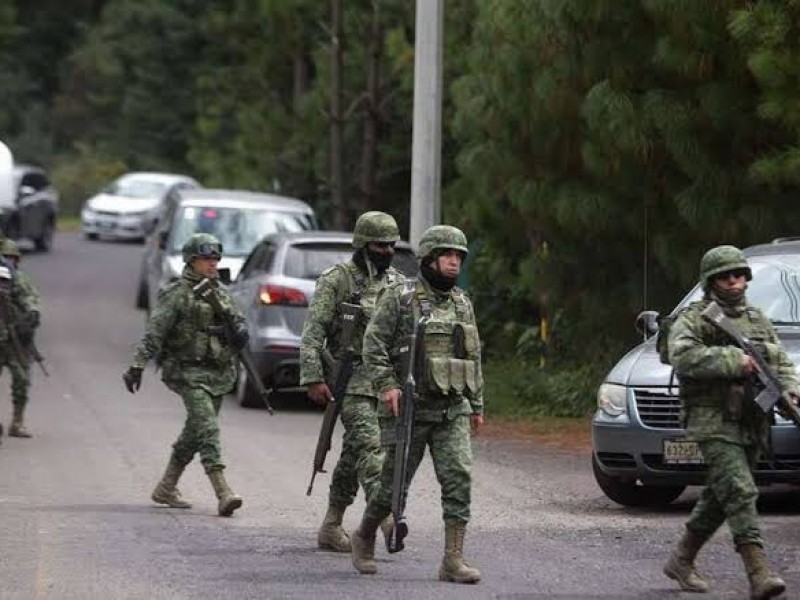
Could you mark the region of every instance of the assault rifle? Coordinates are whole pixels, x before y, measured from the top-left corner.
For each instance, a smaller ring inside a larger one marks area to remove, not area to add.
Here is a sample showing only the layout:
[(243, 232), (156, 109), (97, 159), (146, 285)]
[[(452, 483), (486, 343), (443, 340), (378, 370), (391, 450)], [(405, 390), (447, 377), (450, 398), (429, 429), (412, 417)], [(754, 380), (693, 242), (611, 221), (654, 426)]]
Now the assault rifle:
[[(216, 316), (222, 321), (225, 335), (229, 340), (234, 336), (235, 326), (232, 317), (222, 305), (216, 292), (214, 285), (209, 278), (205, 278), (192, 288), (195, 296), (204, 300), (211, 306)], [(237, 352), (239, 360), (244, 367), (249, 381), (254, 387), (268, 410), (269, 414), (273, 414), (273, 409), (269, 400), (269, 393), (266, 389), (249, 352), (246, 347), (242, 347)]]
[[(341, 405), (354, 370), (355, 355), (352, 346), (353, 338), (361, 315), (362, 307), (358, 304), (344, 302), (340, 305), (342, 323), (340, 341), (343, 353), (338, 363), (331, 390), (333, 398), (327, 403), (315, 450), (312, 475), (305, 495), (310, 496), (317, 473), (325, 472), (324, 465), (327, 454), (331, 448), (333, 432), (341, 410)], [(336, 362), (326, 349), (325, 354), (326, 362), (332, 363)]]
[(408, 495), (409, 478), (408, 467), (410, 451), (412, 442), (415, 413), (416, 384), (415, 373), (422, 362), (422, 353), (418, 351), (418, 340), (423, 339), (427, 318), (423, 318), (418, 321), (415, 315), (412, 330), (401, 352), (406, 354), (405, 368), (406, 372), (402, 390), (401, 405), (401, 414), (396, 418), (395, 433), (395, 450), (391, 505), (394, 522), (394, 526), (387, 542), (387, 548), (390, 553), (396, 553), (404, 549), (404, 539), (409, 532), (405, 512)]
[(754, 402), (761, 408), (763, 412), (768, 413), (775, 405), (779, 406), (780, 412), (788, 417), (796, 426), (800, 428), (800, 410), (788, 396), (777, 376), (754, 343), (742, 333), (726, 315), (717, 303), (712, 301), (709, 305), (701, 314), (706, 320), (730, 336), (734, 343), (753, 359), (757, 366), (756, 378), (761, 389)]

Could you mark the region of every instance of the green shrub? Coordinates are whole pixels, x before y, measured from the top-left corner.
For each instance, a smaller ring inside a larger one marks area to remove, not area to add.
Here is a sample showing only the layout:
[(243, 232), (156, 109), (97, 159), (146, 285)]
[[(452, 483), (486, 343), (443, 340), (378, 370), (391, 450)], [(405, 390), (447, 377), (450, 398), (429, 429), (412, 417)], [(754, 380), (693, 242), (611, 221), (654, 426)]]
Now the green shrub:
[(59, 212), (64, 215), (78, 215), (85, 200), (94, 194), (105, 185), (128, 170), (125, 162), (121, 159), (104, 153), (93, 147), (83, 144), (78, 144), (73, 152), (62, 155), (57, 159), (51, 173), (54, 183), (60, 194), (61, 200)]

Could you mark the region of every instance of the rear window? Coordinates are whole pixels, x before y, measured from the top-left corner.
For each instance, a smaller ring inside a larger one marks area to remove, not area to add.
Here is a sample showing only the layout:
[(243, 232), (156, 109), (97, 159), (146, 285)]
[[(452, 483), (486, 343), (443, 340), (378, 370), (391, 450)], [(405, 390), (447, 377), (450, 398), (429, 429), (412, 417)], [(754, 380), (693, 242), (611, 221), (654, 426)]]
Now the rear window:
[(344, 244), (330, 243), (310, 243), (308, 244), (299, 244), (290, 246), (287, 252), (285, 266), (285, 275), (290, 277), (313, 280), (317, 278), (323, 271), (337, 264), (348, 261), (352, 257), (353, 249), (349, 243)]

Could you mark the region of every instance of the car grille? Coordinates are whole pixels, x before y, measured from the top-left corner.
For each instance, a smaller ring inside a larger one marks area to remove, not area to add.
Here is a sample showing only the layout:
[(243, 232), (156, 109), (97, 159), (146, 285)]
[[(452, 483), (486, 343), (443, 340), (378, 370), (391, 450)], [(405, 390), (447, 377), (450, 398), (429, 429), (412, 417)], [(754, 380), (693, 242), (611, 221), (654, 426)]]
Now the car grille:
[(680, 399), (675, 395), (664, 391), (648, 389), (635, 389), (634, 392), (638, 414), (643, 424), (649, 427), (661, 429), (680, 429)]
[(109, 217), (116, 217), (120, 216), (118, 212), (106, 211), (95, 211), (96, 214), (100, 216)]

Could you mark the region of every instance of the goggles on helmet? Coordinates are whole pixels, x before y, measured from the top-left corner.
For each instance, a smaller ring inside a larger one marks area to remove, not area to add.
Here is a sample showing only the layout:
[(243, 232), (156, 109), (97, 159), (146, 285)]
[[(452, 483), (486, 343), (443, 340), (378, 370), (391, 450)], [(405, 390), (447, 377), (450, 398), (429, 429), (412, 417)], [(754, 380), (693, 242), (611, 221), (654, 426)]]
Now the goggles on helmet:
[(201, 243), (195, 247), (192, 253), (193, 256), (203, 258), (221, 258), (223, 251), (222, 244), (217, 244)]

